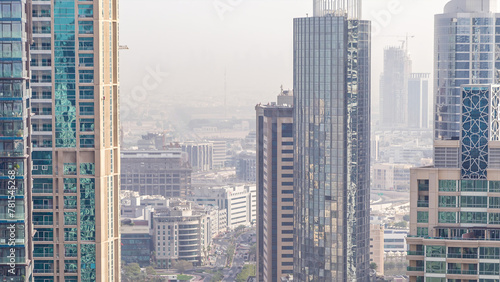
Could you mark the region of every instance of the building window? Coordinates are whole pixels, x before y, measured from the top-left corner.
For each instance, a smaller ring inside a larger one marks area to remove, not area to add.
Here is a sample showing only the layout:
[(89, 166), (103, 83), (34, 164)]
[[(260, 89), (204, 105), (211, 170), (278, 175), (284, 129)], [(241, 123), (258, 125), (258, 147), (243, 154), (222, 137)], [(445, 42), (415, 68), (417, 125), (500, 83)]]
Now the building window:
[(428, 212), (426, 211), (417, 211), (417, 223), (428, 223)]

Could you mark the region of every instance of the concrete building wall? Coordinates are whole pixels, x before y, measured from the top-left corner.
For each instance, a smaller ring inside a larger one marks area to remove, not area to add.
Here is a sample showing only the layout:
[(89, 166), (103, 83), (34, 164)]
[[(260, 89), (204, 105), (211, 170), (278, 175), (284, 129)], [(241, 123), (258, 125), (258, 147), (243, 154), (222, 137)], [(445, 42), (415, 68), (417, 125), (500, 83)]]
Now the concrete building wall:
[(191, 186), (191, 175), (192, 169), (184, 160), (182, 151), (170, 150), (172, 151), (125, 151), (121, 153), (122, 168), (121, 173), (121, 190), (127, 190), (136, 191), (143, 195), (160, 195), (167, 198), (172, 197), (183, 197), (189, 194)]
[(293, 108), (289, 107), (265, 106), (258, 105), (256, 109), (257, 115), (257, 138), (258, 142), (257, 163), (258, 206), (257, 231), (257, 270), (260, 281), (280, 281), (282, 277), (293, 274), (293, 178)]
[(371, 224), (370, 235), (370, 263), (375, 263), (377, 266), (377, 275), (384, 275), (384, 227), (380, 225)]

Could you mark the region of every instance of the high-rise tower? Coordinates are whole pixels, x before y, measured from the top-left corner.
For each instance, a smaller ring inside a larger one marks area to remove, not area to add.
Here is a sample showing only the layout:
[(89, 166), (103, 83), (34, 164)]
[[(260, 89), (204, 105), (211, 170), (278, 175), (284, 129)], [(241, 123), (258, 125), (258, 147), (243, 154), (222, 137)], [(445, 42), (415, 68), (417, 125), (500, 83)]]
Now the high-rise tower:
[(29, 60), (30, 22), (31, 18), (29, 4), (24, 0), (0, 1), (0, 22), (2, 26), (0, 65), (0, 205), (2, 211), (0, 215), (0, 281), (32, 281), (33, 261), (33, 229), (31, 213), (32, 206), (31, 195), (31, 174), (30, 117)]
[(407, 257), (409, 264), (407, 273), (411, 282), (426, 281), (444, 282), (449, 281), (498, 281), (500, 276), (500, 118), (500, 91), (498, 71), (500, 64), (500, 14), (494, 12), (497, 1), (483, 0), (452, 0), (445, 6), (445, 13), (435, 17), (435, 115), (434, 166), (412, 169), (410, 176), (410, 234), (407, 239), (409, 247)]
[(35, 281), (119, 281), (120, 273), (119, 215), (119, 167), (118, 72), (118, 0), (93, 1), (53, 0), (53, 1), (32, 1), (33, 27), (33, 43), (31, 47), (32, 87), (33, 96), (32, 103), (34, 115), (32, 119), (33, 137), (33, 201), (34, 205), (33, 220), (36, 231), (34, 250), (34, 265)]
[(294, 279), (301, 281), (368, 281), (369, 271), (369, 186), (370, 106), (370, 22), (360, 20), (360, 1), (326, 1), (315, 1), (315, 15), (311, 17), (294, 19), (294, 118), (295, 146), (294, 185), (295, 201), (294, 214), (295, 218), (294, 259)]
[(444, 7), (444, 13), (435, 16), (434, 90), (435, 95), (434, 114), (435, 112), (434, 128), (436, 140), (456, 140), (460, 135), (460, 86), (466, 84), (488, 84), (500, 82), (500, 59), (499, 55), (500, 39), (496, 37), (498, 25), (496, 12), (496, 0), (452, 0)]
[(380, 79), (380, 126), (391, 129), (407, 127), (409, 118), (408, 107), (408, 81), (411, 71), (411, 61), (407, 51), (405, 48), (395, 47), (389, 47), (384, 50), (384, 70)]
[(294, 223), (293, 216), (293, 133), (293, 102), (286, 105), (282, 104), (256, 105), (257, 121), (257, 221), (257, 265), (258, 281), (269, 282), (280, 281), (281, 277), (293, 274), (293, 227)]

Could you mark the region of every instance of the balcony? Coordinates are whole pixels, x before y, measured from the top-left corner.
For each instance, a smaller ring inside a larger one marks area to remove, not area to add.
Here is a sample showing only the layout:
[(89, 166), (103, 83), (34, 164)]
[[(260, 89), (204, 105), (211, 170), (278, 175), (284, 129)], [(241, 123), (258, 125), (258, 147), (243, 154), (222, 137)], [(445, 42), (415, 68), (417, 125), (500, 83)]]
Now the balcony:
[(41, 187), (43, 188), (33, 188), (32, 191), (34, 193), (51, 193), (49, 194), (53, 193), (53, 189), (52, 187), (48, 188)]
[(461, 269), (448, 269), (447, 273), (450, 274), (461, 274), (462, 270), (461, 272)]
[(34, 204), (33, 207), (33, 209), (53, 209), (53, 204)]
[(34, 237), (33, 240), (36, 241), (53, 241), (54, 237), (52, 236), (43, 236), (41, 237)]
[(54, 255), (54, 253), (52, 252), (35, 252), (33, 253), (34, 257), (53, 257)]
[(33, 269), (33, 272), (36, 273), (52, 273), (55, 271), (52, 269)]
[(415, 267), (408, 266), (407, 269), (407, 271), (418, 271), (422, 272), (424, 271), (424, 267), (423, 266), (419, 266)]
[(422, 256), (425, 254), (424, 251), (407, 251), (407, 255)]
[(34, 221), (33, 224), (36, 225), (53, 225), (53, 221), (46, 220), (48, 221)]
[(429, 202), (426, 200), (419, 200), (417, 203), (417, 207), (429, 207)]

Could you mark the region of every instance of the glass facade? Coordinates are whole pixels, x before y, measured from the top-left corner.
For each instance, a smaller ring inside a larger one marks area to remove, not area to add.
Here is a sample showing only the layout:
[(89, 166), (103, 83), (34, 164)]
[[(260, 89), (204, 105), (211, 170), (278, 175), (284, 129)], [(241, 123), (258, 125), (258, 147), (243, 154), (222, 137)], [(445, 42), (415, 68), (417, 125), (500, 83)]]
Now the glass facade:
[(30, 98), (31, 94), (28, 75), (29, 53), (27, 33), (27, 8), (26, 1), (0, 1), (0, 23), (2, 30), (0, 44), (0, 235), (0, 281), (28, 281), (32, 280), (31, 265), (33, 259), (32, 248), (33, 240), (31, 221), (31, 193), (27, 190), (32, 187), (31, 174), (31, 165), (29, 139)]
[(500, 27), (500, 18), (497, 14), (489, 13), (464, 13), (459, 14), (453, 13), (440, 14), (435, 16), (435, 43), (436, 49), (434, 62), (435, 64), (435, 139), (446, 140), (458, 139), (460, 135), (461, 125), (461, 90), (459, 86), (469, 84), (493, 84), (498, 83), (500, 78), (496, 70), (500, 69), (500, 62), (496, 53), (500, 45), (500, 39), (496, 30)]
[(295, 186), (296, 192), (294, 254), (294, 277), (301, 281), (367, 281), (369, 273), (369, 180), (370, 100), (370, 23), (366, 21), (348, 20), (344, 17), (328, 15), (323, 17), (298, 18), (294, 20), (294, 123), (296, 135), (295, 156)]

